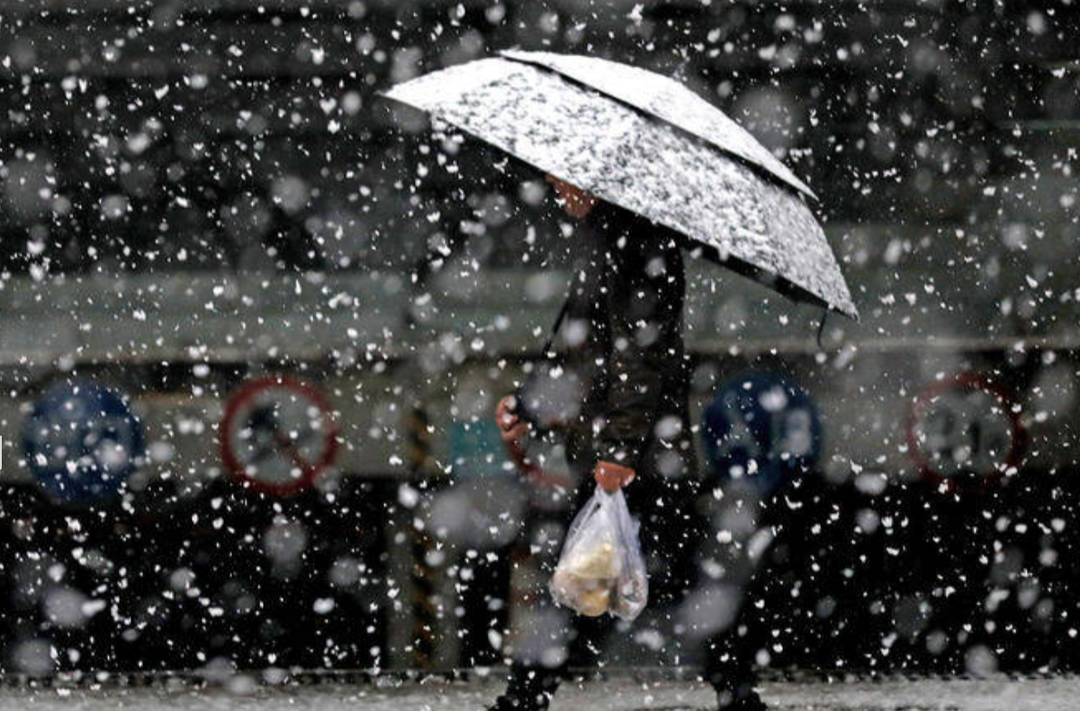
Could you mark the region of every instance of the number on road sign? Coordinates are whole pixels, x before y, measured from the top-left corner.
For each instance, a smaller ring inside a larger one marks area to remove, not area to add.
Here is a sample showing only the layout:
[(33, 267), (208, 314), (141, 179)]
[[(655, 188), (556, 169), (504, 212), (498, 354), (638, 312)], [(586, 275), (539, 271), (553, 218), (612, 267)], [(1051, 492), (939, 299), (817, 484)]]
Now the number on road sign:
[(952, 378), (935, 383), (915, 397), (909, 410), (906, 427), (909, 454), (917, 464), (923, 477), (935, 483), (947, 482), (949, 487), (982, 488), (1019, 464), (1025, 439), (1023, 426), (1007, 394), (988, 379), (974, 373), (963, 373)]

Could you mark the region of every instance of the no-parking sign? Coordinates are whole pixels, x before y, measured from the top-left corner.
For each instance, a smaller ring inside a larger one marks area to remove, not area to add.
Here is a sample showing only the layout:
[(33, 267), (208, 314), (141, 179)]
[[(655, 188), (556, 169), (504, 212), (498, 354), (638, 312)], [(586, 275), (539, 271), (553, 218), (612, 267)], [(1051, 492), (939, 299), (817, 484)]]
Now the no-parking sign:
[(812, 468), (820, 455), (822, 428), (817, 409), (810, 397), (800, 386), (779, 375), (760, 374), (735, 379), (722, 387), (704, 414), (705, 449), (711, 466), (723, 482), (741, 478), (765, 494), (776, 491), (787, 478)]
[(113, 497), (138, 466), (145, 450), (145, 438), (141, 423), (133, 414), (125, 398), (114, 390), (92, 381), (76, 381), (52, 386), (36, 401), (23, 429), (23, 446), (30, 471), (52, 499), (66, 503), (90, 503)]
[(287, 377), (267, 377), (248, 382), (229, 398), (219, 432), (222, 459), (230, 474), (247, 487), (277, 495), (291, 495), (311, 486), (319, 476), (333, 464), (338, 446), (336, 423), (325, 397), (311, 385)]
[(947, 488), (982, 489), (1020, 464), (1027, 435), (1009, 394), (987, 377), (970, 371), (937, 382), (926, 388), (912, 400), (906, 423), (906, 435), (909, 454), (919, 467), (922, 477), (936, 484), (945, 484)]

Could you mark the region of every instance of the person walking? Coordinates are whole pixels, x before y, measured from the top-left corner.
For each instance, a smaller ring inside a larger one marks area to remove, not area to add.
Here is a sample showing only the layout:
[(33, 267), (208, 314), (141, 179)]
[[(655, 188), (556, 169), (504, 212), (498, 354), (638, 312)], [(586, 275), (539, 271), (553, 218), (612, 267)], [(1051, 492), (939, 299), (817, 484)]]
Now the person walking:
[[(698, 479), (687, 412), (689, 372), (681, 335), (685, 280), (679, 244), (790, 299), (857, 318), (859, 314), (832, 248), (807, 202), (816, 198), (810, 187), (720, 109), (675, 79), (642, 68), (587, 55), (505, 50), (492, 56), (440, 69), (395, 85), (385, 96), (424, 112), (550, 175), (569, 216), (588, 223), (585, 258), (574, 276), (562, 332), (563, 369), (579, 379), (582, 403), (563, 428), (568, 460), (583, 480), (579, 501), (591, 494), (590, 476), (606, 487), (621, 487), (641, 521), (643, 549), (663, 553), (667, 570), (650, 570), (650, 588), (685, 589), (674, 576), (692, 577), (693, 502)], [(747, 635), (724, 634), (705, 656), (707, 678), (719, 690), (721, 707), (749, 711), (765, 707), (752, 689)], [(559, 654), (548, 654), (549, 665), (515, 663), (510, 686), (495, 708), (543, 709), (558, 683)], [(526, 465), (523, 449), (529, 430), (525, 417), (504, 397), (495, 413), (515, 463)], [(577, 621), (572, 656), (589, 647), (587, 623)], [(551, 391), (565, 394), (568, 383), (560, 380)]]
[[(695, 569), (694, 553), (706, 529), (694, 508), (700, 486), (689, 418), (688, 397), (691, 368), (682, 337), (685, 284), (684, 263), (678, 234), (548, 175), (566, 215), (587, 224), (573, 236), (583, 246), (573, 273), (571, 290), (558, 328), (563, 373), (581, 383), (580, 399), (561, 428), (568, 463), (581, 483), (574, 497), (577, 509), (586, 502), (597, 484), (608, 490), (623, 489), (631, 510), (641, 522), (641, 540), (647, 559), (663, 558), (665, 565), (650, 572), (651, 605), (663, 605), (679, 599), (692, 586)], [(569, 666), (592, 663), (612, 619), (574, 616), (569, 653), (547, 656), (560, 661), (553, 667), (537, 657), (513, 662), (506, 692), (491, 706), (492, 711), (544, 711)], [(718, 693), (719, 707), (725, 711), (760, 711), (766, 708), (755, 690), (750, 656), (732, 635), (706, 653), (706, 677)], [(524, 471), (531, 426), (514, 394), (501, 399), (494, 414), (511, 459)], [(537, 591), (532, 600), (546, 600), (547, 591)]]

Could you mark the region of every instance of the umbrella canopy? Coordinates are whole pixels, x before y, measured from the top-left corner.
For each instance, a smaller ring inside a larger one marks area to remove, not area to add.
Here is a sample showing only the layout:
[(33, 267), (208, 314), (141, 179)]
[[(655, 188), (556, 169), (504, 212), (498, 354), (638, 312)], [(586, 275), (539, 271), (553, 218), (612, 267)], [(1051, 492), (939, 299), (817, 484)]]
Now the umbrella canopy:
[(601, 59), (549, 53), (506, 52), (500, 57), (484, 59), (434, 72), (391, 88), (387, 96), (422, 110), (600, 198), (685, 235), (713, 259), (796, 300), (826, 306), (854, 318), (858, 314), (824, 232), (802, 198), (811, 191), (740, 126), (681, 84), (651, 72)]

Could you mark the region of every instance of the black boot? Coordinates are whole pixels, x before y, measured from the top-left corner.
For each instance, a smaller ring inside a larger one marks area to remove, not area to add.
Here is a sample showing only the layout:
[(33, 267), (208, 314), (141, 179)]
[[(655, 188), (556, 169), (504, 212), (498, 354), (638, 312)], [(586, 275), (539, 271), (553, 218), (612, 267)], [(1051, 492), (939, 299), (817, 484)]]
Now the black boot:
[(717, 692), (719, 711), (767, 711), (767, 706), (754, 690), (757, 678), (753, 665), (754, 651), (747, 636), (734, 629), (710, 639), (707, 643), (705, 651), (705, 678)]
[(739, 685), (729, 688), (717, 688), (718, 704), (719, 711), (767, 711), (767, 706), (749, 684)]
[(561, 671), (537, 666), (516, 666), (511, 666), (511, 676), (505, 693), (497, 698), (494, 704), (487, 711), (546, 711), (551, 699), (561, 680)]

